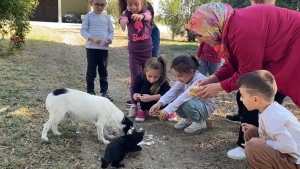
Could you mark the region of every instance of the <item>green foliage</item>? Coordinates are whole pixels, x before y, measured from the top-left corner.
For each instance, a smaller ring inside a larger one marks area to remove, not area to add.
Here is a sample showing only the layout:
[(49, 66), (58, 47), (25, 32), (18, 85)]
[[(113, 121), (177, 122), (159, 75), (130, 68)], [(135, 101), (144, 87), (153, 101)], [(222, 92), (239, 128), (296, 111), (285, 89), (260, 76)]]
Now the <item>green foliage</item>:
[(106, 8), (107, 14), (110, 15), (113, 23), (117, 28), (120, 28), (120, 26), (118, 22), (119, 17), (118, 10), (118, 0), (109, 0)]
[(180, 11), (181, 4), (181, 0), (162, 0), (160, 1), (160, 5), (159, 14), (160, 14), (162, 18), (164, 18), (166, 25), (169, 26), (170, 29), (172, 33), (172, 40), (174, 40), (175, 35), (181, 34), (182, 36), (183, 32), (183, 22), (182, 22), (184, 17)]
[[(39, 2), (36, 0), (9, 0), (7, 1), (0, 1), (0, 34), (1, 38), (0, 47), (0, 52), (4, 52), (6, 49), (8, 54), (13, 54), (15, 50), (22, 50), (24, 45), (25, 45), (25, 41), (24, 40), (26, 35), (30, 30), (29, 17), (33, 15), (33, 11)], [(7, 37), (10, 41), (8, 44), (4, 42)]]
[[(159, 16), (157, 18), (157, 22), (161, 23), (163, 20), (165, 23), (170, 29), (172, 33), (172, 38), (173, 40), (175, 35), (187, 35), (187, 40), (190, 42), (195, 41), (195, 37), (192, 33), (187, 31), (186, 34), (184, 28), (190, 19), (194, 11), (201, 5), (210, 2), (214, 1), (215, 2), (221, 2), (229, 4), (234, 8), (241, 8), (245, 7), (250, 6), (250, 0), (160, 0), (159, 12)], [(298, 1), (299, 0), (277, 0), (275, 5), (282, 7), (294, 10), (296, 10), (298, 4), (298, 9), (300, 5)]]
[[(276, 6), (277, 6), (290, 9), (292, 10), (296, 10), (297, 8), (297, 2), (299, 1), (295, 0), (276, 0)], [(241, 8), (246, 7), (251, 5), (250, 2), (250, 0), (224, 0), (221, 2), (226, 3), (227, 3), (231, 5), (232, 7), (237, 8)]]

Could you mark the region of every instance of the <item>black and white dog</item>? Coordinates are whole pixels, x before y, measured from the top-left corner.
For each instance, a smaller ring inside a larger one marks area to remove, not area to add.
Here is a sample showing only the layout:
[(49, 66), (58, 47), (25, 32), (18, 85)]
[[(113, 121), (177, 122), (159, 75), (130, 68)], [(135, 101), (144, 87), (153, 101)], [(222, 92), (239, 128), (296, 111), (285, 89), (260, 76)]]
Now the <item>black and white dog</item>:
[(126, 135), (128, 131), (133, 125), (132, 121), (129, 120), (120, 109), (119, 109), (110, 101), (106, 98), (89, 94), (84, 92), (72, 89), (64, 88), (56, 90), (48, 95), (46, 99), (46, 107), (49, 113), (49, 119), (44, 125), (41, 138), (46, 141), (48, 141), (47, 134), (48, 130), (52, 127), (52, 130), (55, 135), (60, 135), (61, 133), (57, 131), (57, 126), (59, 123), (65, 116), (73, 118), (77, 120), (84, 121), (94, 124), (97, 128), (98, 137), (99, 141), (105, 144), (110, 142), (104, 138), (111, 139), (117, 138), (113, 135), (109, 135), (104, 127), (110, 127), (119, 130), (123, 130), (124, 134)]
[(102, 163), (101, 168), (106, 168), (110, 165), (117, 168), (125, 167), (125, 165), (124, 164), (120, 164), (121, 162), (125, 157), (127, 153), (141, 151), (142, 149), (143, 148), (138, 145), (137, 144), (143, 140), (144, 135), (144, 131), (140, 132), (138, 132), (134, 129), (132, 133), (132, 134), (127, 135), (123, 136), (120, 137), (108, 144), (105, 151), (104, 158), (100, 158)]

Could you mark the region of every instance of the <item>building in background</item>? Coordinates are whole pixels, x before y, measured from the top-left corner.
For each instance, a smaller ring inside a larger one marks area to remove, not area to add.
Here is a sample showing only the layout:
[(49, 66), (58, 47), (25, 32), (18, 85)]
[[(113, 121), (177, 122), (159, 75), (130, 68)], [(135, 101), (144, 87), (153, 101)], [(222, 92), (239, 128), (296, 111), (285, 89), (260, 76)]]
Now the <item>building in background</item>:
[(39, 4), (36, 9), (33, 16), (30, 20), (33, 21), (54, 22), (71, 22), (75, 23), (81, 21), (82, 15), (84, 15), (89, 12), (92, 11), (92, 7), (89, 5), (88, 0), (39, 0)]

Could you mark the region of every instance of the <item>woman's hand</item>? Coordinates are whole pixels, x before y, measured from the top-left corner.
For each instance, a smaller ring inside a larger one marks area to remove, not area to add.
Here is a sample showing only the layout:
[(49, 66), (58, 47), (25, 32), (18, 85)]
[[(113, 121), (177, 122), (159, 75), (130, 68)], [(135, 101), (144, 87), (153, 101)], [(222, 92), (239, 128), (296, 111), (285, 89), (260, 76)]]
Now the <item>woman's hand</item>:
[(144, 17), (144, 15), (140, 14), (132, 14), (131, 16), (131, 20), (132, 19), (135, 21), (142, 21), (142, 20)]
[(124, 19), (121, 19), (120, 22), (121, 27), (124, 32), (126, 29), (126, 27), (128, 23), (129, 22)]
[(159, 102), (155, 104), (150, 108), (149, 113), (150, 116), (156, 115), (154, 114), (161, 108), (162, 104), (163, 103)]
[(143, 94), (138, 96), (141, 101), (144, 102), (148, 102), (152, 101), (152, 96), (147, 94)]
[(203, 90), (202, 90), (198, 93), (196, 95), (197, 97), (204, 98), (208, 98), (215, 97), (219, 92), (223, 90), (222, 85), (221, 87), (220, 83), (214, 83), (210, 84), (202, 85)]
[(167, 119), (169, 115), (165, 110), (161, 110), (159, 116), (159, 120), (162, 122), (166, 120)]
[(213, 83), (218, 83), (219, 81), (219, 79), (214, 75), (212, 75), (210, 76), (200, 80), (198, 80), (196, 84), (199, 86), (200, 86)]

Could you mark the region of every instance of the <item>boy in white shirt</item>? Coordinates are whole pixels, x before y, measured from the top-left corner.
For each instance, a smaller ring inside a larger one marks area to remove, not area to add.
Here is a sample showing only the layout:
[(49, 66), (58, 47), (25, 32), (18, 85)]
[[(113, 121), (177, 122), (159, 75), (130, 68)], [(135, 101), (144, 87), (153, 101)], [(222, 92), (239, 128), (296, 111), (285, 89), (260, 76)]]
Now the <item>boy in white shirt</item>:
[(297, 118), (288, 110), (281, 105), (273, 101), (277, 90), (277, 86), (274, 78), (272, 74), (265, 70), (258, 70), (242, 75), (237, 82), (241, 95), (241, 100), (245, 106), (249, 111), (257, 109), (259, 112), (259, 126), (258, 128), (252, 125), (245, 123), (241, 123), (244, 134), (245, 144), (243, 144), (248, 161), (252, 169), (267, 169), (271, 168), (282, 169), (286, 168), (293, 169), (300, 169), (300, 124)]

